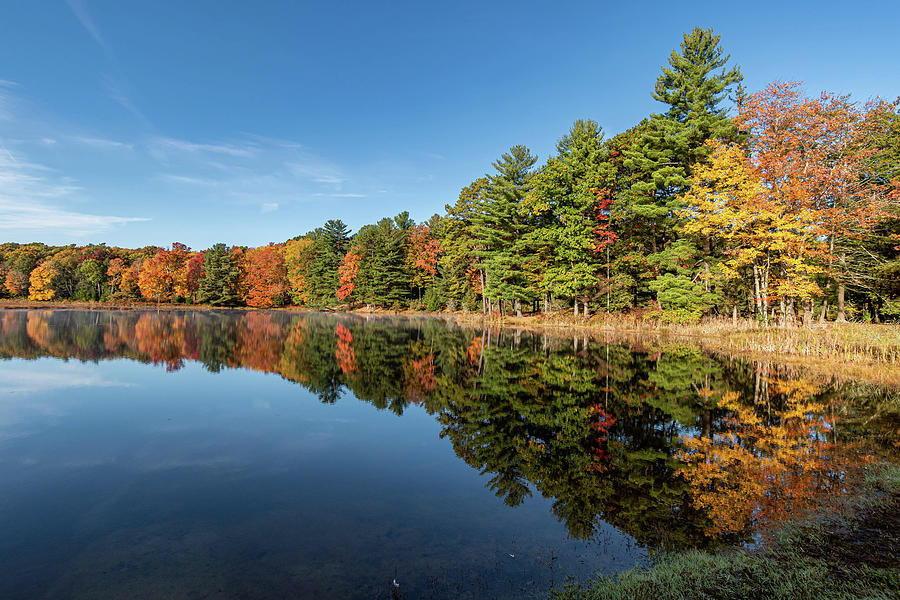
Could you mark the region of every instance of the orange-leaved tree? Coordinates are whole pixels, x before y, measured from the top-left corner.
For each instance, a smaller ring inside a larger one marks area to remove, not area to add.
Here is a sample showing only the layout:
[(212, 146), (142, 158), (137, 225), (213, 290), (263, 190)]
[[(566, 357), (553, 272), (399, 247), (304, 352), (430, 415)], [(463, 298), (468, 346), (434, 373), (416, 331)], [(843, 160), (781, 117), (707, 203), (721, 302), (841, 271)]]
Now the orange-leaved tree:
[(287, 271), (281, 245), (269, 244), (270, 245), (249, 249), (244, 252), (243, 269), (245, 295), (244, 300), (248, 306), (264, 308), (283, 304), (288, 293)]
[[(866, 128), (866, 111), (844, 96), (824, 93), (815, 98), (802, 97), (798, 83), (775, 82), (760, 92), (747, 96), (740, 104), (736, 124), (749, 134), (748, 143), (754, 172), (765, 189), (768, 198), (808, 218), (811, 232), (827, 242), (827, 251), (820, 254), (829, 278), (835, 281), (839, 307), (838, 320), (844, 319), (845, 251), (842, 246), (874, 224), (876, 215), (871, 206), (875, 185), (871, 179), (863, 176), (871, 149), (864, 143)], [(828, 300), (823, 305), (823, 319)]]
[(188, 294), (187, 283), (187, 264), (190, 257), (190, 248), (183, 244), (175, 242), (169, 250), (161, 249), (153, 256), (142, 263), (138, 277), (138, 285), (142, 296), (150, 300), (163, 301), (172, 301), (179, 297), (184, 297)]
[(338, 270), (339, 280), (340, 286), (336, 292), (338, 299), (343, 301), (349, 298), (352, 294), (356, 287), (356, 281), (362, 259), (362, 249), (357, 247), (347, 252), (341, 260)]
[(421, 224), (408, 230), (406, 241), (406, 264), (413, 274), (412, 281), (413, 285), (417, 287), (419, 292), (419, 299), (421, 299), (422, 288), (427, 284), (433, 285), (437, 270), (438, 258), (441, 252), (440, 242), (431, 235), (430, 227), (425, 224)]

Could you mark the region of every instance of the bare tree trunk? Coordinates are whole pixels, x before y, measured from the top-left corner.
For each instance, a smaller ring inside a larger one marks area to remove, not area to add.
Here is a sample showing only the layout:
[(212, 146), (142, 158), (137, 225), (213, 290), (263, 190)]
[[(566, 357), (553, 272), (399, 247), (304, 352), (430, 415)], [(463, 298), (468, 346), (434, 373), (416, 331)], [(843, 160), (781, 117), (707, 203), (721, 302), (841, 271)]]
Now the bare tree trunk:
[(517, 299), (515, 303), (516, 316), (521, 318), (523, 315), (522, 316), (521, 300)]
[(579, 313), (578, 310), (578, 302), (577, 297), (574, 301), (573, 308), (574, 311), (574, 315), (577, 319)]
[(485, 282), (485, 278), (484, 269), (479, 269), (480, 276), (481, 290), (482, 302), (482, 306), (483, 314), (487, 315), (489, 311), (488, 308), (488, 302), (486, 297)]
[(755, 264), (753, 267), (754, 281), (754, 301), (756, 312), (759, 317), (764, 319), (764, 310), (762, 304), (762, 299), (760, 291), (760, 285), (758, 268)]
[(846, 323), (845, 306), (845, 295), (846, 287), (844, 281), (842, 280), (838, 282), (837, 302), (838, 310), (836, 318), (836, 322), (841, 323)]
[(732, 315), (732, 323), (733, 327), (737, 327), (738, 317), (738, 308), (736, 302), (733, 306)]
[(823, 302), (820, 315), (818, 320), (819, 324), (824, 324), (826, 321), (828, 302), (827, 296), (823, 298)]
[(589, 304), (587, 300), (586, 300), (584, 301), (583, 302), (583, 314), (585, 318), (589, 317)]

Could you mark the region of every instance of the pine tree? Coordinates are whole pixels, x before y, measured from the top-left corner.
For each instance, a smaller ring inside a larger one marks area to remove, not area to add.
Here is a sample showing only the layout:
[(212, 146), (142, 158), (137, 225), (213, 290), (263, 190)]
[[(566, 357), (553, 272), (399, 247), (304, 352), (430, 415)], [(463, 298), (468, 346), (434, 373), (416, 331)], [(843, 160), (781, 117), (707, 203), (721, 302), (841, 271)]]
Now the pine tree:
[(522, 201), (529, 190), (529, 183), (533, 173), (532, 168), (537, 160), (525, 146), (516, 145), (492, 164), (498, 173), (489, 177), (489, 185), (485, 193), (486, 199), (481, 209), (472, 216), (472, 232), (482, 250), (478, 251), (479, 264), (485, 271), (484, 293), (488, 299), (514, 302), (517, 312), (521, 312), (521, 303), (535, 294), (529, 280), (529, 241), (526, 236), (529, 224), (521, 209)]
[(340, 287), (338, 270), (342, 259), (349, 248), (350, 238), (350, 229), (340, 220), (328, 220), (323, 227), (315, 230), (308, 237), (312, 238), (313, 259), (309, 267), (308, 284), (308, 293), (309, 303), (314, 306), (327, 306), (334, 305), (337, 301), (336, 290)]
[(645, 223), (647, 239), (645, 251), (655, 254), (674, 238), (677, 224), (676, 212), (680, 207), (677, 196), (688, 188), (692, 165), (704, 162), (709, 152), (706, 141), (714, 138), (727, 142), (736, 140), (740, 134), (721, 106), (731, 86), (740, 82), (743, 78), (738, 68), (725, 69), (730, 56), (724, 55), (719, 45), (720, 36), (696, 27), (690, 34), (685, 33), (680, 52), (673, 51), (656, 82), (653, 98), (670, 106), (665, 113), (652, 115), (637, 142), (625, 151), (624, 166), (637, 174), (636, 181), (622, 193), (621, 201), (634, 216)]
[(532, 190), (523, 203), (537, 221), (527, 237), (537, 255), (549, 259), (546, 269), (541, 273), (542, 289), (557, 297), (574, 299), (576, 311), (579, 300), (585, 302), (586, 294), (594, 289), (598, 282), (597, 240), (595, 235), (597, 199), (596, 193), (608, 180), (610, 167), (605, 161), (602, 140), (602, 129), (594, 120), (575, 120), (569, 132), (559, 140), (557, 146), (558, 156), (551, 158), (532, 180)]
[(238, 287), (239, 272), (232, 259), (232, 254), (224, 243), (217, 243), (205, 252), (203, 256), (203, 269), (204, 275), (200, 278), (197, 295), (199, 302), (224, 306), (237, 304), (239, 300)]
[(390, 307), (407, 297), (410, 289), (409, 275), (406, 273), (404, 245), (406, 232), (396, 225), (404, 222), (404, 215), (407, 220), (409, 215), (403, 213), (394, 219), (383, 218), (377, 224), (364, 226), (353, 239), (354, 251), (362, 255), (356, 279), (355, 296), (367, 304), (375, 306)]

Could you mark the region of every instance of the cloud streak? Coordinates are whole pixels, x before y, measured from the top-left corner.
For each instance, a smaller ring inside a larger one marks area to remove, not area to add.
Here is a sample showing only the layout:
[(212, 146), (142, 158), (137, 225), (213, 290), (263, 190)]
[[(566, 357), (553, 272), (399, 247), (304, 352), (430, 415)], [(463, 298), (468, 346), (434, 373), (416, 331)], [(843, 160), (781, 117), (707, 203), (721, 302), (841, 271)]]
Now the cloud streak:
[(114, 54), (111, 48), (107, 43), (82, 0), (66, 0), (66, 3), (72, 11), (74, 15), (81, 25), (100, 46), (110, 59), (114, 59)]
[(115, 226), (133, 222), (149, 220), (145, 218), (93, 214), (69, 210), (58, 206), (59, 202), (81, 190), (72, 179), (55, 177), (52, 169), (17, 158), (4, 147), (0, 153), (0, 231), (7, 232), (42, 234), (46, 232), (56, 232), (68, 235), (83, 236), (106, 231)]
[(94, 137), (78, 136), (74, 136), (70, 138), (75, 143), (101, 150), (132, 150), (134, 145), (118, 141)]
[(195, 154), (204, 154), (209, 153), (234, 157), (247, 158), (255, 156), (259, 150), (253, 146), (237, 146), (230, 144), (199, 143), (168, 137), (159, 137), (151, 140), (150, 146), (151, 152), (156, 152), (158, 156), (165, 157), (167, 152), (173, 152)]

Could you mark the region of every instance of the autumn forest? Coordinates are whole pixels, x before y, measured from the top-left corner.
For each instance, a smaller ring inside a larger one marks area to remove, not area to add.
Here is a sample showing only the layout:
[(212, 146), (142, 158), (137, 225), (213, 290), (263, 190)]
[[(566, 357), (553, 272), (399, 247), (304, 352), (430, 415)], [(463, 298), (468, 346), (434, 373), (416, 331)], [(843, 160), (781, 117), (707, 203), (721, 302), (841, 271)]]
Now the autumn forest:
[(418, 224), (405, 212), (352, 231), (338, 219), (287, 241), (254, 248), (220, 243), (200, 252), (181, 244), (133, 249), (97, 245), (75, 246), (7, 243), (0, 246), (0, 274), (4, 296), (39, 301), (63, 300), (170, 303), (260, 307), (286, 306), (466, 311), (506, 315), (567, 310), (576, 316), (638, 310), (667, 323), (695, 322), (706, 316), (753, 319), (765, 325), (854, 320), (879, 322), (900, 318), (900, 114), (897, 101), (868, 100), (804, 89), (799, 83), (777, 81), (758, 91), (743, 88), (742, 74), (711, 30), (696, 29), (672, 53), (650, 92), (662, 109), (617, 135), (606, 137), (598, 121), (578, 119), (558, 141), (556, 154), (541, 164), (527, 147), (515, 144), (495, 161), (489, 174), (474, 179), (442, 213)]

